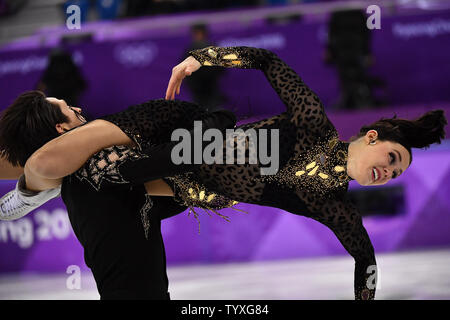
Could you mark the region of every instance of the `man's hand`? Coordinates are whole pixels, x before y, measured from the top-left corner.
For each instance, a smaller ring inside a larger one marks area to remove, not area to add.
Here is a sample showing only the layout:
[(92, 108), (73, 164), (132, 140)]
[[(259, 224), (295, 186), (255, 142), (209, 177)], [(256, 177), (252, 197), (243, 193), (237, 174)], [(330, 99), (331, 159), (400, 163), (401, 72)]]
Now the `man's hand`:
[(201, 66), (201, 65), (194, 57), (190, 56), (184, 60), (184, 61), (173, 68), (171, 78), (170, 78), (165, 98), (167, 100), (172, 100), (175, 98), (175, 94), (180, 94), (180, 90), (181, 84), (183, 80), (186, 76), (190, 76), (193, 72), (197, 71)]

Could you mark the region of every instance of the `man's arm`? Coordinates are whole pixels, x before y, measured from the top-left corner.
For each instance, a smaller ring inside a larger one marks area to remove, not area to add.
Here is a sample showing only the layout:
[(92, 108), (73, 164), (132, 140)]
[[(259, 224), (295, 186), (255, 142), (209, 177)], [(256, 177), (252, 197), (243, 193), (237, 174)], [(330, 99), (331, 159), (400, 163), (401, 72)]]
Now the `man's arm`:
[(44, 190), (55, 184), (52, 180), (62, 178), (76, 171), (94, 154), (105, 148), (115, 145), (122, 145), (131, 146), (150, 139), (154, 143), (166, 143), (172, 130), (179, 127), (181, 121), (189, 124), (195, 119), (201, 118), (205, 113), (202, 108), (194, 104), (187, 104), (167, 102), (163, 103), (158, 100), (152, 100), (141, 104), (132, 106), (121, 112), (107, 116), (103, 119), (96, 120), (72, 130), (47, 143), (33, 154), (28, 160), (25, 167), (25, 173), (27, 177), (27, 186), (32, 190)]
[(63, 135), (52, 140), (36, 151), (27, 161), (24, 170), (28, 190), (37, 191), (45, 190), (53, 188), (60, 184), (63, 177), (71, 174), (77, 170), (94, 154), (105, 148), (115, 145), (123, 145), (132, 146), (133, 142), (121, 129), (112, 123), (104, 120), (95, 120), (85, 125), (70, 131)]
[[(94, 154), (113, 145), (129, 145), (134, 142), (119, 127), (111, 122), (102, 120), (95, 121), (75, 129), (49, 142), (33, 154), (28, 160), (25, 166), (25, 173), (27, 185), (27, 189), (34, 191), (46, 190), (54, 187), (60, 183), (63, 177), (71, 174), (77, 170)], [(156, 146), (140, 150), (150, 156), (144, 161), (129, 161), (121, 166), (125, 179), (131, 183), (138, 184), (191, 170), (194, 167), (187, 165), (176, 165), (172, 163), (171, 156), (172, 147), (179, 142), (166, 141)], [(172, 118), (182, 118), (188, 128), (192, 126), (192, 121), (202, 115), (203, 129), (216, 128), (222, 131), (228, 128), (233, 128), (236, 122), (236, 118), (231, 112), (224, 110), (201, 114), (195, 111), (200, 107), (191, 107), (191, 112), (184, 114), (183, 110), (178, 110), (180, 115), (171, 115)], [(141, 130), (150, 140), (153, 136), (154, 141), (158, 141), (158, 122), (165, 122), (169, 119), (153, 119), (152, 128), (145, 128)], [(169, 108), (184, 108), (174, 103), (174, 107)], [(194, 139), (196, 135), (191, 132), (190, 137)], [(171, 130), (176, 128), (175, 122)]]

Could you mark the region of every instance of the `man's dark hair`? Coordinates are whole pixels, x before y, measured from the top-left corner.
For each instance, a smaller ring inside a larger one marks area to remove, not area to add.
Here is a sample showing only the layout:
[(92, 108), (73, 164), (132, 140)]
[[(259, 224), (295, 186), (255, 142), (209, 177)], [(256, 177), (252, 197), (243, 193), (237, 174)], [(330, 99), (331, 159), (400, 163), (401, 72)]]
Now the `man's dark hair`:
[(68, 118), (60, 109), (57, 105), (52, 104), (46, 100), (46, 96), (41, 91), (29, 91), (20, 95), (2, 114), (0, 120), (0, 154), (15, 166), (19, 165), (23, 167), (30, 156), (47, 142), (55, 138), (59, 135), (55, 127), (58, 123), (70, 122)]

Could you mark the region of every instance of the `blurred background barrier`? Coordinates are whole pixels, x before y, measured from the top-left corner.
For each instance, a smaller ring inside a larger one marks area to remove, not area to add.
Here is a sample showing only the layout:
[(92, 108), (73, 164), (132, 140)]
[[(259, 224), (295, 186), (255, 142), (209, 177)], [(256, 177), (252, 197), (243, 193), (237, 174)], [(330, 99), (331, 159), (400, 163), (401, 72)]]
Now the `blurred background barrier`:
[[(381, 30), (372, 30), (363, 37), (359, 30), (356, 35), (347, 35), (349, 29), (341, 24), (350, 13), (342, 14), (342, 8), (346, 2), (325, 2), (325, 9), (314, 3), (315, 10), (305, 8), (313, 4), (270, 8), (265, 7), (221, 12), (162, 15), (134, 20), (94, 21), (83, 24), (81, 30), (68, 30), (65, 26), (45, 27), (35, 31), (34, 35), (3, 45), (0, 51), (0, 102), (4, 109), (17, 95), (25, 90), (36, 87), (46, 67), (52, 51), (56, 46), (70, 53), (89, 87), (80, 97), (79, 104), (94, 117), (120, 110), (129, 105), (164, 96), (171, 69), (183, 59), (186, 51), (195, 42), (192, 27), (201, 23), (207, 28), (209, 42), (222, 46), (246, 45), (266, 48), (275, 52), (302, 76), (304, 80), (319, 96), (329, 112), (347, 110), (362, 110), (384, 108), (389, 113), (389, 107), (405, 105), (430, 105), (450, 101), (448, 86), (450, 40), (450, 9), (430, 10), (405, 8), (394, 6), (382, 7)], [(265, 79), (258, 71), (226, 70), (215, 82), (220, 89), (219, 98), (212, 103), (235, 111), (241, 118), (280, 113), (284, 107)], [(275, 23), (270, 19), (284, 17), (301, 13), (302, 18)], [(192, 100), (194, 96), (187, 85), (179, 98)], [(361, 12), (351, 9), (350, 15), (360, 16)], [(337, 10), (341, 10), (339, 15), (325, 10)], [(356, 2), (363, 8), (365, 2)], [(339, 31), (332, 31), (336, 24)], [(357, 39), (352, 41), (340, 39)]]
[[(17, 1), (0, 0), (0, 110), (6, 108), (20, 92), (37, 88), (82, 107), (93, 118), (151, 99), (163, 98), (172, 68), (183, 59), (189, 49), (214, 44), (221, 46), (251, 46), (269, 49), (286, 61), (320, 97), (330, 118), (344, 140), (359, 132), (362, 125), (396, 114), (400, 117), (413, 118), (430, 109), (444, 109), (448, 119), (450, 112), (450, 2), (446, 1), (216, 1), (105, 1), (65, 1), (59, 0)], [(330, 230), (316, 222), (271, 208), (240, 204), (240, 208), (250, 213), (244, 214), (223, 210), (232, 219), (230, 224), (216, 217), (201, 216), (201, 233), (197, 235), (197, 222), (185, 213), (163, 222), (168, 264), (236, 262), (332, 256), (346, 253)], [(413, 150), (414, 160), (407, 173), (386, 186), (367, 189), (351, 183), (350, 194), (362, 209), (366, 228), (378, 253), (450, 246), (450, 145), (447, 141), (426, 151)], [(21, 220), (0, 223), (0, 272), (63, 272), (68, 265), (78, 265), (88, 270), (83, 261), (83, 251), (73, 233), (62, 201), (56, 198)], [(234, 111), (241, 121), (250, 121), (282, 112), (286, 109), (260, 71), (227, 69), (205, 74), (182, 88), (179, 99), (196, 101), (208, 108), (224, 107)], [(80, 5), (81, 13), (81, 30), (68, 30), (65, 25), (66, 9), (71, 4)], [(370, 30), (365, 26), (366, 8), (371, 3), (381, 7), (381, 29)], [(1, 181), (2, 195), (14, 187), (15, 181)], [(210, 93), (206, 98), (199, 89), (207, 85)]]

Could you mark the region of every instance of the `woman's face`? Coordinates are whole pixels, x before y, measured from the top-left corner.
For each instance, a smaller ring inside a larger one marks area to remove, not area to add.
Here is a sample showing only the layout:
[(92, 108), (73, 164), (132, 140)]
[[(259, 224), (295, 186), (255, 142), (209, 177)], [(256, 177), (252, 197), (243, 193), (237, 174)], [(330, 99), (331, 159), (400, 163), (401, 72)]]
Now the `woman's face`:
[[(367, 186), (383, 185), (404, 173), (409, 166), (410, 160), (410, 156), (408, 150), (399, 143), (388, 141), (381, 141), (377, 139), (377, 132), (371, 129), (365, 136), (357, 140), (352, 150), (349, 149), (349, 155), (347, 172), (349, 176), (356, 180), (360, 185)], [(376, 142), (372, 144), (369, 142)]]
[(67, 103), (63, 100), (51, 97), (45, 98), (51, 103), (58, 106), (63, 114), (69, 119), (69, 122), (62, 123), (57, 125), (57, 129), (59, 133), (63, 133), (65, 131), (69, 130), (82, 124), (86, 122), (85, 118), (81, 114), (81, 108), (72, 107), (67, 105)]

